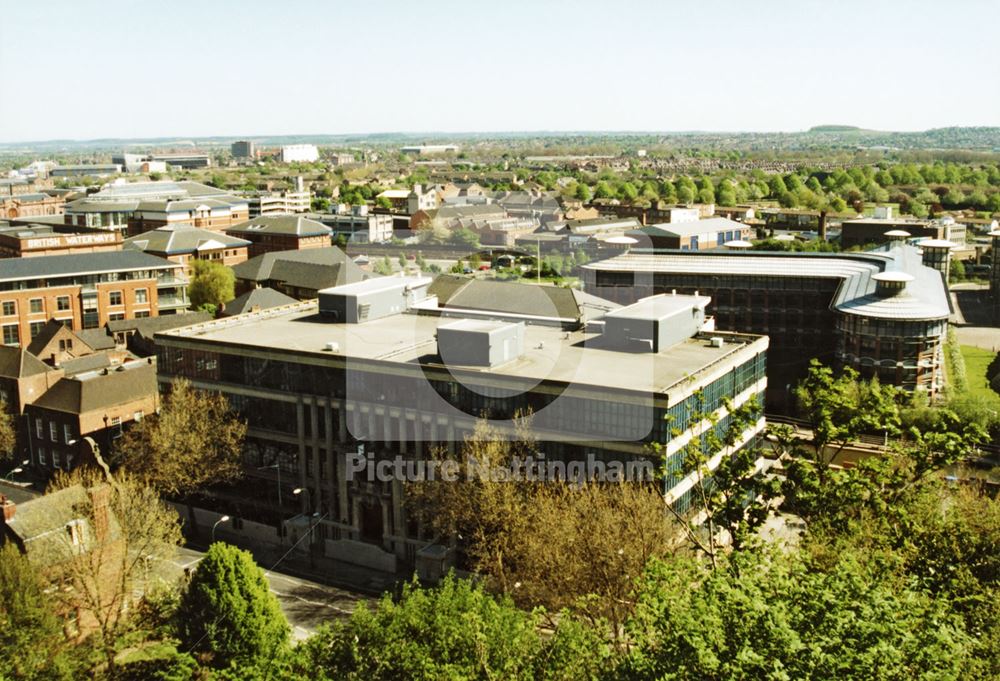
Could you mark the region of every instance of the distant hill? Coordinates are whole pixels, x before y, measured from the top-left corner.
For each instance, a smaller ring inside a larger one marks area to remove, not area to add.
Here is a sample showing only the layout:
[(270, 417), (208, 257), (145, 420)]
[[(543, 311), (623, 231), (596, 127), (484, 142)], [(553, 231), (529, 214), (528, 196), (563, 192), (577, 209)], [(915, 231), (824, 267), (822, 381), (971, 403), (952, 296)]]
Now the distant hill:
[(844, 132), (861, 131), (862, 129), (856, 126), (842, 125), (820, 125), (809, 128), (808, 132), (812, 133), (833, 132)]

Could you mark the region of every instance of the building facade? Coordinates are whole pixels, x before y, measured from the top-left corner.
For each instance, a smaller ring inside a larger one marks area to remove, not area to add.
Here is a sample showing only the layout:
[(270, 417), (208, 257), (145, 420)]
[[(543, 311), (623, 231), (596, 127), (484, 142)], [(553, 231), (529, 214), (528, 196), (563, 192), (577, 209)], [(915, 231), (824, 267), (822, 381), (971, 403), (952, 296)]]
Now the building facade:
[(54, 224), (0, 227), (0, 258), (11, 258), (88, 253), (122, 250), (122, 237), (121, 232)]
[(110, 252), (0, 260), (0, 328), (4, 345), (20, 345), (26, 347), (51, 318), (62, 321), (75, 330), (98, 328), (112, 320), (147, 317), (174, 313), (189, 306), (186, 291), (188, 283), (178, 264), (136, 251)]
[[(854, 254), (784, 253), (737, 251), (657, 253), (639, 250), (583, 266), (583, 282), (586, 291), (621, 303), (658, 292), (699, 293), (712, 297), (710, 308), (718, 328), (769, 335), (775, 360), (770, 363), (769, 409), (790, 409), (791, 389), (805, 373), (810, 359), (856, 367), (864, 377), (878, 376), (882, 382), (936, 396), (944, 385), (943, 348), (951, 306), (943, 273), (926, 263), (917, 248), (896, 241), (880, 251)], [(895, 286), (884, 275), (899, 276)]]
[(249, 254), (251, 258), (270, 252), (323, 248), (331, 246), (331, 229), (326, 225), (299, 215), (265, 215), (231, 226), (225, 230), (227, 235), (249, 242)]
[[(397, 457), (425, 461), (438, 447), (454, 451), (484, 415), (503, 432), (512, 432), (515, 415), (530, 410), (539, 450), (550, 461), (648, 462), (649, 446), (659, 444), (668, 461), (664, 498), (682, 512), (689, 507), (695, 480), (681, 472), (684, 446), (712, 425), (691, 419), (699, 411), (717, 414), (721, 430), (730, 423), (722, 400), (729, 398), (737, 405), (760, 398), (765, 386), (766, 337), (703, 332), (705, 297), (659, 296), (607, 316), (602, 333), (540, 314), (526, 316), (478, 309), (439, 307), (437, 297), (427, 294), (427, 278), (384, 278), (322, 291), (318, 302), (309, 302), (158, 335), (161, 382), (187, 378), (200, 387), (223, 392), (249, 425), (245, 461), (250, 478), (260, 480), (246, 503), (275, 507), (279, 467), (283, 517), (296, 507), (317, 526), (317, 550), (351, 562), (377, 559), (382, 566), (413, 565), (418, 551), (435, 539), (405, 507), (403, 480), (376, 481), (353, 478), (347, 472), (349, 458), (360, 450), (373, 461)], [(510, 283), (512, 299), (548, 305), (551, 300), (535, 287)], [(764, 425), (762, 419), (739, 437), (734, 449), (754, 441)]]

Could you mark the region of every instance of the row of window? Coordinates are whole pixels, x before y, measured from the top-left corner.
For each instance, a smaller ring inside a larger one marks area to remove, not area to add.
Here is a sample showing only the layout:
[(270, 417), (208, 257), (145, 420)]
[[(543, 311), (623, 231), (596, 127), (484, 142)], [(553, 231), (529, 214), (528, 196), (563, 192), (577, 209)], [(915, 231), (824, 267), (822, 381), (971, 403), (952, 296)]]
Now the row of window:
[[(0, 303), (0, 312), (4, 316), (17, 316), (17, 301), (7, 300)], [(29, 314), (40, 314), (45, 312), (44, 298), (33, 298), (29, 301)], [(67, 311), (71, 309), (70, 295), (56, 297), (56, 311)], [(123, 306), (123, 292), (119, 290), (109, 291), (109, 305), (114, 306)], [(134, 291), (134, 299), (136, 304), (148, 304), (148, 289), (141, 288)]]
[[(61, 456), (59, 449), (53, 448), (51, 451), (51, 467), (54, 469), (64, 468), (69, 471), (72, 468), (74, 456), (71, 452)], [(38, 464), (43, 467), (49, 468), (49, 453), (45, 447), (39, 446), (36, 451)]]

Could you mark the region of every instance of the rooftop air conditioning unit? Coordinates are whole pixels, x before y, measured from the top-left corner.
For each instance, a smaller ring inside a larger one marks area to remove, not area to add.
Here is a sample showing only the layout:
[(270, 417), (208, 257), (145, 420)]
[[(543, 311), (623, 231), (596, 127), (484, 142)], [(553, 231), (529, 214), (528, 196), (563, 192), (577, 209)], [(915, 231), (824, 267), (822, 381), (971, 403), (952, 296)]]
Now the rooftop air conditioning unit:
[(330, 352), (339, 353), (340, 349), (340, 345), (339, 342), (332, 341), (326, 343), (323, 350)]
[(716, 348), (722, 348), (724, 345), (724, 341), (723, 337), (714, 336), (710, 338), (711, 347)]

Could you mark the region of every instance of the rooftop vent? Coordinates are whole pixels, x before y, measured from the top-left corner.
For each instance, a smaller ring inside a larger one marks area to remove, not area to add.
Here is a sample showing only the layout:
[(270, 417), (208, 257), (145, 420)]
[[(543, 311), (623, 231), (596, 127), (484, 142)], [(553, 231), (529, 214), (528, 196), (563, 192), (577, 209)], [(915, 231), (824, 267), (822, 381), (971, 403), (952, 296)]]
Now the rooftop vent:
[(710, 343), (711, 347), (716, 348), (720, 348), (724, 347), (725, 342), (723, 337), (715, 336), (710, 338)]
[(890, 297), (898, 294), (905, 290), (907, 283), (914, 280), (913, 276), (903, 272), (882, 272), (872, 276), (876, 284), (876, 295), (883, 297)]
[(325, 343), (324, 350), (328, 352), (339, 353), (340, 351), (340, 346), (339, 342), (333, 341)]

